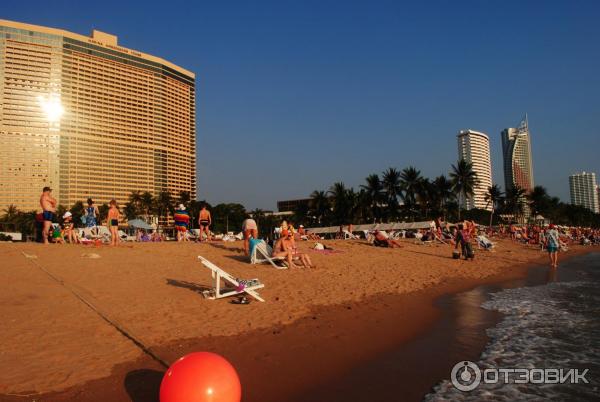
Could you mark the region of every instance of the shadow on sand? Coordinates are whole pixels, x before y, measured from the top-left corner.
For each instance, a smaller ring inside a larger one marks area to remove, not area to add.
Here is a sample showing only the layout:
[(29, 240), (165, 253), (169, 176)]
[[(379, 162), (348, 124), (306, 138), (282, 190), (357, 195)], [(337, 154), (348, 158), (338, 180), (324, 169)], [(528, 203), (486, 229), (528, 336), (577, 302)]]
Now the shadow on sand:
[(190, 282), (167, 278), (167, 284), (173, 286), (188, 289), (194, 292), (202, 294), (202, 292), (212, 289), (210, 285), (198, 284), (191, 282)]
[(159, 402), (159, 394), (160, 386), (164, 373), (156, 370), (146, 369), (141, 369), (128, 372), (124, 381), (124, 386), (132, 402)]

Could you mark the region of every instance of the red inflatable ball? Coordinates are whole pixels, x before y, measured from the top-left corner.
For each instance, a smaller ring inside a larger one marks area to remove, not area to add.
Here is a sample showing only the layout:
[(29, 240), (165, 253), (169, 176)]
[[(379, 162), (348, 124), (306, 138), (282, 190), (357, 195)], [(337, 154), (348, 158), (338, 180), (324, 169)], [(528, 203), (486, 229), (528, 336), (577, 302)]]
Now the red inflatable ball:
[(160, 388), (160, 402), (241, 402), (241, 384), (237, 373), (233, 366), (224, 358), (216, 354), (208, 352), (196, 352), (184, 356), (171, 365), (163, 377)]

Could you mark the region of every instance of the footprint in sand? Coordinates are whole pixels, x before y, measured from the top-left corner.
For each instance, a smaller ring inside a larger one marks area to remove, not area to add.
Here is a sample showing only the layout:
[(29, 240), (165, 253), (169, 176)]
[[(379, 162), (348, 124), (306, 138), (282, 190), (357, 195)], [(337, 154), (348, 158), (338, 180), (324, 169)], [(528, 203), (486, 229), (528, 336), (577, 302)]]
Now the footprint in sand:
[(101, 258), (101, 256), (95, 253), (91, 253), (87, 254), (82, 254), (81, 257), (85, 258), (96, 259)]

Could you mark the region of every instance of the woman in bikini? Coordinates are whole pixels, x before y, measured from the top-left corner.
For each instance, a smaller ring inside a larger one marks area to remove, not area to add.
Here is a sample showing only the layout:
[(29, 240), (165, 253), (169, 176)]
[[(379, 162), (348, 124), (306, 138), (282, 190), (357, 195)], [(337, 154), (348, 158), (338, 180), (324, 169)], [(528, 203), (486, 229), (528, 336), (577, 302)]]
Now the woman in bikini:
[(287, 262), (290, 268), (295, 268), (298, 266), (293, 263), (293, 259), (299, 259), (302, 265), (307, 268), (316, 268), (316, 265), (314, 265), (307, 254), (298, 252), (295, 243), (292, 231), (283, 231), (282, 236), (277, 242), (274, 247), (272, 255), (275, 257), (286, 257)]
[(109, 230), (111, 234), (111, 245), (116, 246), (118, 245), (119, 238), (118, 235), (118, 229), (120, 214), (117, 204), (116, 200), (112, 199), (110, 202), (110, 208), (108, 212), (107, 221), (107, 225)]

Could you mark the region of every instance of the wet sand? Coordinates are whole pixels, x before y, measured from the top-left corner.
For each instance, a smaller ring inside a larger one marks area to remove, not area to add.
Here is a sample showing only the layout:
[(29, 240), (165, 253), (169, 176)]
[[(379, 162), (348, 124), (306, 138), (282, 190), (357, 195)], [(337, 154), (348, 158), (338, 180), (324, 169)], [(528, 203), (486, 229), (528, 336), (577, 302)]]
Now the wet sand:
[[(0, 400), (77, 401), (154, 401), (164, 368), (74, 296), (74, 292), (90, 302), (103, 314), (126, 329), (163, 360), (170, 362), (187, 353), (200, 350), (214, 351), (227, 357), (239, 371), (246, 401), (307, 400), (336, 400), (316, 396), (322, 389), (335, 389), (341, 378), (366, 362), (375, 360), (433, 328), (442, 311), (431, 302), (442, 295), (474, 287), (479, 283), (523, 277), (526, 264), (543, 262), (545, 255), (538, 250), (501, 241), (496, 253), (479, 252), (474, 263), (452, 260), (448, 246), (421, 246), (405, 240), (405, 248), (398, 250), (377, 249), (358, 241), (327, 242), (343, 253), (324, 255), (308, 251), (306, 242), (300, 245), (320, 266), (315, 270), (277, 271), (266, 265), (250, 267), (241, 254), (239, 243), (191, 244), (135, 244), (113, 249), (106, 247), (44, 246), (32, 244), (2, 244), (2, 284), (0, 311), (10, 325), (1, 329), (0, 364)], [(199, 253), (236, 276), (260, 278), (267, 287), (260, 293), (268, 302), (235, 307), (224, 300), (205, 300), (198, 293), (209, 285), (210, 274), (194, 260)], [(428, 357), (439, 353), (416, 346), (408, 348), (426, 367), (437, 366)], [(382, 383), (371, 382), (371, 387), (386, 388)], [(27, 398), (8, 394), (34, 394)], [(410, 383), (418, 396), (416, 383)], [(344, 395), (343, 388), (334, 394)]]

